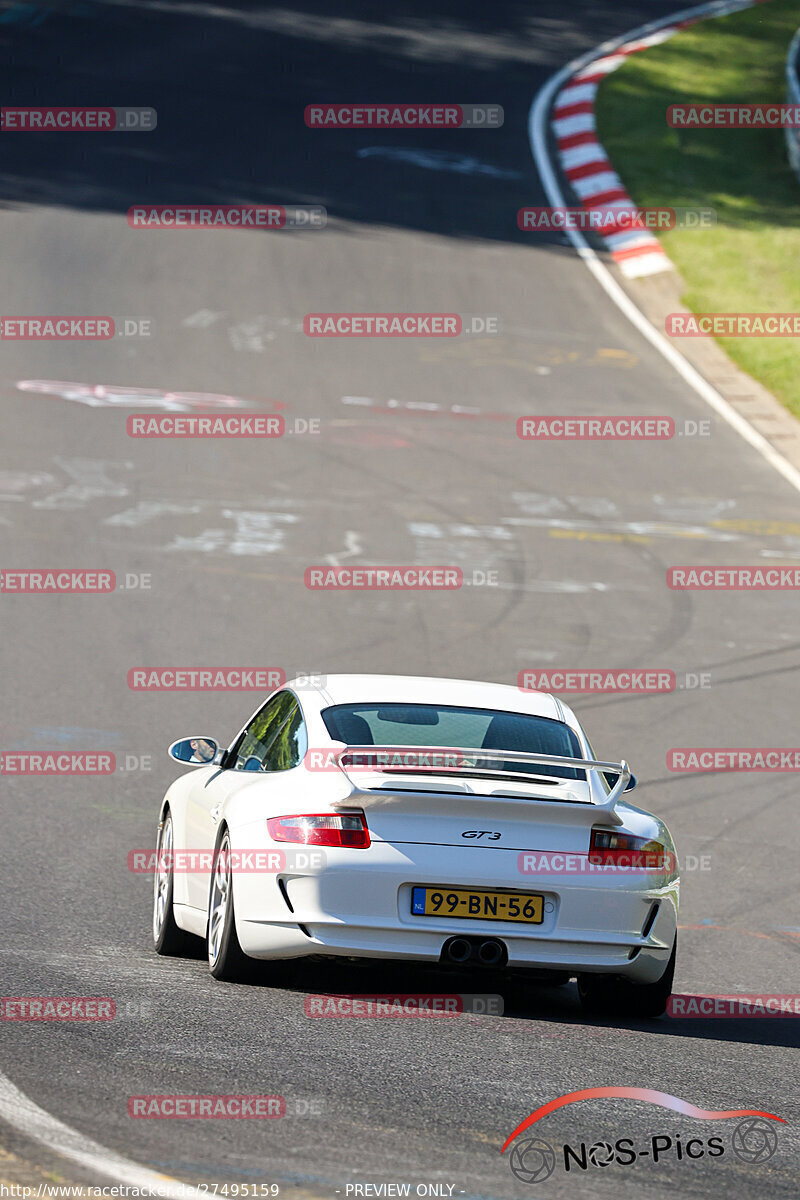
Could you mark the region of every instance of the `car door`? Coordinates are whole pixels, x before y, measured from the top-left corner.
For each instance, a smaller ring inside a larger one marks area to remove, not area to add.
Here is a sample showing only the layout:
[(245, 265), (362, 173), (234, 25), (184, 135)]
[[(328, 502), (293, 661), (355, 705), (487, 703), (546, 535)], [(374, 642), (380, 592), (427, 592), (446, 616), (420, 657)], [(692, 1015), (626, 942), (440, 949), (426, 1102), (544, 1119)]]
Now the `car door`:
[[(226, 799), (246, 781), (248, 772), (262, 770), (271, 747), (298, 708), (296, 697), (291, 692), (285, 691), (271, 697), (251, 720), (228, 751), (224, 768), (206, 771), (191, 790), (187, 806), (186, 849), (210, 856), (215, 846), (221, 813)], [(208, 904), (209, 886), (208, 858), (204, 857), (202, 869), (187, 874), (186, 891), (188, 902), (192, 907), (205, 910)]]

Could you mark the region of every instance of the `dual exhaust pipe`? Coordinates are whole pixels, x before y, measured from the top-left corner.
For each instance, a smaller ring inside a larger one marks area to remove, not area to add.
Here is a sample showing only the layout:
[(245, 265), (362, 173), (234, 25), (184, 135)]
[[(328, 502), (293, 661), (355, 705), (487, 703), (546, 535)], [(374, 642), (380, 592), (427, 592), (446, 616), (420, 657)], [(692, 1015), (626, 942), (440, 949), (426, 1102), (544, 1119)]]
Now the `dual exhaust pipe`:
[(470, 964), (486, 967), (501, 967), (507, 960), (507, 951), (503, 942), (495, 938), (480, 938), (456, 936), (449, 939), (444, 945), (441, 958), (443, 963), (459, 966)]

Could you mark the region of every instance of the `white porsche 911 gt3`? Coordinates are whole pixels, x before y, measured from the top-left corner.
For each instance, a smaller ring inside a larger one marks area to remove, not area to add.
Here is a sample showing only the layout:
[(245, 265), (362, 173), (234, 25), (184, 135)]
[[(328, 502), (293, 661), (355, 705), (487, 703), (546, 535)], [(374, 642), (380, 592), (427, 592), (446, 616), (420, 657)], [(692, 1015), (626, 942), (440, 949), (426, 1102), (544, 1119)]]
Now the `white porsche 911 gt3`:
[(207, 939), (209, 967), (214, 977), (234, 980), (251, 959), (272, 960), (311, 956), (411, 960), (452, 967), (528, 971), (530, 978), (557, 984), (577, 975), (580, 997), (587, 1010), (660, 1016), (670, 993), (675, 963), (679, 882), (674, 844), (664, 822), (623, 799), (636, 782), (625, 762), (599, 762), (575, 714), (553, 695), (482, 682), (383, 675), (336, 675), (315, 686), (290, 681), (259, 707), (226, 751), (207, 735), (181, 739), (169, 748), (174, 760), (198, 765), (167, 789), (158, 823), (153, 922), (155, 949), (161, 954), (179, 954), (192, 934)]

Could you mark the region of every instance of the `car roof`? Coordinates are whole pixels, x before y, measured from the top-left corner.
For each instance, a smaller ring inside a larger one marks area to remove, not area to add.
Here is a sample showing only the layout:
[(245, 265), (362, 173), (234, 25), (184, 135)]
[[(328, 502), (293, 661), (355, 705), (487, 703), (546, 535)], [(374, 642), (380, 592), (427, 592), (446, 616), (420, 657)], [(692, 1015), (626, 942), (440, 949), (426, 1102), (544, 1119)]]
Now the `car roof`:
[[(565, 710), (555, 697), (546, 692), (522, 690), (516, 686), (471, 680), (400, 675), (366, 674), (338, 674), (324, 676), (320, 683), (318, 694), (321, 709), (331, 705), (367, 703), (433, 704), (443, 706), (491, 709), (546, 717), (571, 723)], [(288, 681), (286, 686), (291, 689), (293, 681)]]

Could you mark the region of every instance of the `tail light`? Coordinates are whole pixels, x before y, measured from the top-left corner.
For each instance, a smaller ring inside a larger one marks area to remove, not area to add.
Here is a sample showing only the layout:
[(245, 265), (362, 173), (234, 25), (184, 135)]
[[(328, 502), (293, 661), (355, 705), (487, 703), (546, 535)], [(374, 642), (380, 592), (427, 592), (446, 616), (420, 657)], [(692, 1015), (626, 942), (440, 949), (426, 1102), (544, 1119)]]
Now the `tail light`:
[(617, 866), (621, 869), (640, 869), (660, 871), (665, 869), (668, 855), (665, 848), (660, 842), (626, 833), (619, 833), (612, 830), (596, 828), (592, 830), (589, 855), (589, 862), (594, 865), (602, 865)]
[(305, 814), (268, 818), (267, 825), (269, 835), (273, 840), (308, 845), (357, 849), (370, 847), (371, 841), (364, 813), (329, 813), (325, 814)]

